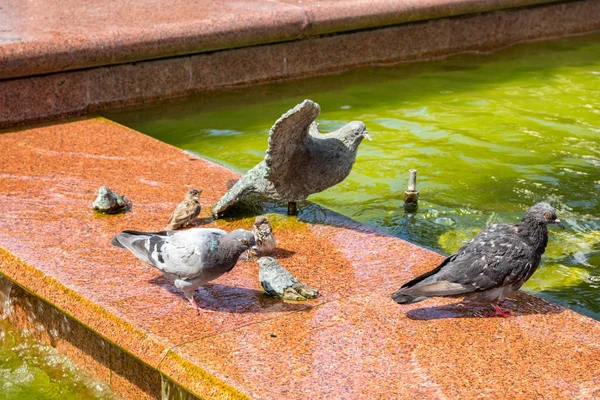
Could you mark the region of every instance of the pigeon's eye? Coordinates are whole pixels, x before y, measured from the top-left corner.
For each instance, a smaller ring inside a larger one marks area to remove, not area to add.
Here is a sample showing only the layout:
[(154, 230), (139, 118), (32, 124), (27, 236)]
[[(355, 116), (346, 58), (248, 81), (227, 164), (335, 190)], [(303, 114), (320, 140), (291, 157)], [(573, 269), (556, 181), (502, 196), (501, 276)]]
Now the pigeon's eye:
[(242, 239), (241, 242), (243, 245), (247, 245), (248, 243), (249, 242), (245, 239)]
[(550, 219), (551, 217), (552, 216), (548, 213), (545, 213), (544, 216), (546, 219)]

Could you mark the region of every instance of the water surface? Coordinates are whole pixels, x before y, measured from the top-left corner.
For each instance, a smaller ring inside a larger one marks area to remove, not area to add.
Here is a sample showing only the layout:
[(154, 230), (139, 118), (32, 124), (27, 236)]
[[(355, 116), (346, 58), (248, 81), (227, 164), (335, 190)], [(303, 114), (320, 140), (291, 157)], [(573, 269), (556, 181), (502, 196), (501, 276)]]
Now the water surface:
[[(391, 67), (364, 68), (346, 74), (236, 90), (227, 90), (106, 115), (118, 122), (241, 172), (245, 171), (264, 158), (269, 128), (281, 114), (307, 97), (318, 102), (323, 110), (318, 120), (321, 132), (333, 130), (352, 120), (363, 120), (374, 140), (362, 144), (352, 173), (344, 182), (309, 199), (318, 204), (417, 244), (449, 254), (487, 225), (494, 223), (517, 223), (528, 206), (546, 200), (556, 208), (567, 229), (550, 228), (550, 242), (541, 267), (524, 288), (600, 320), (600, 207), (598, 197), (600, 184), (600, 35), (515, 46), (492, 55), (476, 54), (456, 56), (446, 60)], [(407, 215), (401, 206), (410, 168), (416, 168), (419, 174), (420, 208), (416, 215)]]
[(18, 330), (5, 319), (0, 317), (0, 400), (44, 400), (48, 399), (67, 400), (113, 400), (117, 398), (106, 385), (89, 377), (66, 357), (61, 355), (53, 348), (49, 346), (44, 346), (32, 338), (30, 334)]

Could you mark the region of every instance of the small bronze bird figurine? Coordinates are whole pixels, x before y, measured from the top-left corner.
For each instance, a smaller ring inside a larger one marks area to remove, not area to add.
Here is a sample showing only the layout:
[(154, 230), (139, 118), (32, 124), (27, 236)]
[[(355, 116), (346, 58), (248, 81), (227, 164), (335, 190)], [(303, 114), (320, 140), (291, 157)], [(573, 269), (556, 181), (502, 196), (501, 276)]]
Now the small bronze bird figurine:
[(258, 260), (259, 268), (259, 279), (263, 288), (269, 295), (280, 298), (284, 300), (303, 301), (313, 299), (319, 296), (319, 291), (306, 285), (293, 276), (272, 257), (262, 257)]
[(202, 190), (193, 189), (186, 193), (184, 200), (180, 203), (177, 206), (172, 214), (167, 226), (166, 225), (165, 230), (175, 230), (187, 225), (199, 215), (201, 210), (199, 199)]
[(103, 186), (98, 190), (98, 195), (96, 199), (93, 204), (93, 210), (106, 214), (114, 214), (118, 213), (122, 211), (126, 211), (131, 205), (131, 203), (126, 197), (113, 192), (107, 186)]
[(266, 216), (257, 216), (251, 230), (255, 237), (257, 246), (261, 254), (267, 254), (271, 252), (275, 249), (276, 245), (276, 241), (274, 236), (272, 230), (271, 224)]

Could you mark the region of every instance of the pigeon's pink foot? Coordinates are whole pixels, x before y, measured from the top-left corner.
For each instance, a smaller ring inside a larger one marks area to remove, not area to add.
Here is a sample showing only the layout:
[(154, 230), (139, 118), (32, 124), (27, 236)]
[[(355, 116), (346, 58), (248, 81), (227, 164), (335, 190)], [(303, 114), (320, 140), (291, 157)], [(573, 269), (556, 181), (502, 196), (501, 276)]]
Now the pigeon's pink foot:
[(194, 309), (196, 310), (198, 316), (200, 313), (200, 309), (193, 297), (192, 298), (188, 298), (188, 300)]
[(511, 317), (511, 314), (509, 310), (505, 310), (499, 307), (498, 305), (494, 304), (492, 305), (495, 311), (495, 314), (492, 316), (500, 316), (506, 318)]
[(197, 315), (200, 315), (201, 312), (205, 314), (208, 313), (212, 313), (214, 310), (209, 309), (205, 308), (200, 308), (197, 303), (193, 298), (187, 300), (191, 303), (191, 305), (197, 313)]

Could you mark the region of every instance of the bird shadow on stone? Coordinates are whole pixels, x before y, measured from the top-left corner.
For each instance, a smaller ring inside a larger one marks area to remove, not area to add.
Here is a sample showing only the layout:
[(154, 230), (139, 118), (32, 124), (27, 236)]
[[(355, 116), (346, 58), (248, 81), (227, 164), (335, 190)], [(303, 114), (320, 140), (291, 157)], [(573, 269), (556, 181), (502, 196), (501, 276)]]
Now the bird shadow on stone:
[(257, 194), (250, 194), (246, 197), (227, 209), (227, 211), (220, 217), (227, 221), (232, 220), (271, 213), (278, 214), (287, 214), (287, 203), (282, 201), (272, 200)]
[[(406, 312), (408, 318), (414, 320), (431, 320), (461, 318), (502, 318), (494, 314), (496, 313), (491, 305), (468, 304), (460, 302), (441, 306), (437, 306), (414, 309)], [(565, 309), (564, 307), (550, 303), (538, 297), (521, 292), (519, 292), (510, 299), (508, 299), (503, 303), (502, 308), (509, 311), (514, 318), (522, 315), (541, 314), (557, 314), (562, 313)]]
[[(297, 202), (298, 216), (288, 216), (287, 202), (283, 201), (269, 199), (259, 195), (251, 194), (228, 209), (225, 214), (220, 217), (229, 222), (240, 219), (247, 218), (254, 216), (270, 214), (277, 214), (291, 218), (295, 218), (300, 222), (315, 225), (326, 225), (348, 229), (383, 236), (393, 236), (378, 229), (361, 223), (343, 215), (307, 200)], [(277, 236), (276, 230), (274, 235)]]
[(288, 250), (278, 247), (277, 246), (273, 252), (272, 256), (277, 259), (283, 259), (292, 257), (296, 252)]
[(201, 218), (197, 218), (190, 222), (186, 227), (187, 228), (194, 228), (201, 227), (211, 223), (215, 220), (211, 217), (203, 217)]
[[(200, 287), (195, 294), (194, 298), (200, 309), (209, 311), (233, 313), (262, 313), (279, 312), (302, 311), (311, 309), (313, 305), (301, 303), (288, 303), (268, 295), (264, 291), (249, 288), (218, 284), (212, 284), (208, 283)], [(182, 291), (173, 286), (171, 281), (163, 277), (156, 277), (149, 280), (150, 283), (157, 285), (182, 299), (182, 306), (188, 306)]]

